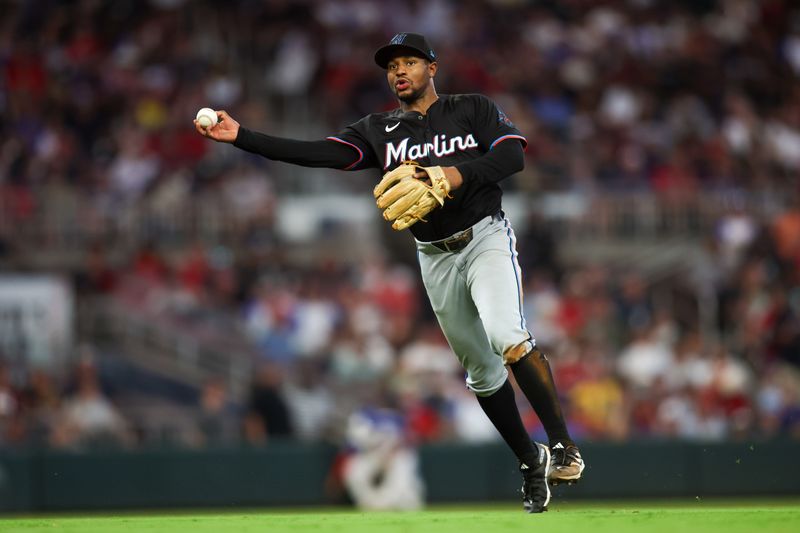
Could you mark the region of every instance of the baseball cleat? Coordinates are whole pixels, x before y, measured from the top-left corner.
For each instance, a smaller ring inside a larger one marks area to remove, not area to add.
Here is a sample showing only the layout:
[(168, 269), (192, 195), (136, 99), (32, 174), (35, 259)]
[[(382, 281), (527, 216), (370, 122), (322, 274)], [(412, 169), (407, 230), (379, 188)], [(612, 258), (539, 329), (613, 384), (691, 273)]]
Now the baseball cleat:
[(553, 486), (564, 483), (571, 485), (577, 483), (581, 477), (585, 464), (581, 456), (579, 449), (574, 445), (565, 446), (560, 442), (552, 447), (552, 451), (551, 466), (548, 481)]
[(520, 464), (520, 471), (523, 476), (523, 483), (521, 491), (523, 498), (523, 506), (525, 511), (529, 513), (540, 513), (546, 511), (550, 500), (550, 490), (547, 481), (550, 468), (550, 452), (548, 447), (539, 443), (535, 443), (538, 450), (537, 464), (533, 465), (528, 465), (524, 463)]

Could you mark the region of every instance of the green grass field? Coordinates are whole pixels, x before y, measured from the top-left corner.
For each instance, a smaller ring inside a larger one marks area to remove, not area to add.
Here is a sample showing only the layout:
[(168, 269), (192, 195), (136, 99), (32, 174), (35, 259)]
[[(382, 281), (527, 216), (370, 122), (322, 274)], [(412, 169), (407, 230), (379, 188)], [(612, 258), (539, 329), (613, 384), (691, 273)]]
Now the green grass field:
[(364, 513), (344, 510), (310, 509), (208, 512), (204, 511), (148, 512), (110, 514), (56, 515), (0, 518), (0, 533), (66, 532), (75, 533), (162, 532), (168, 533), (333, 532), (352, 533), (433, 531), (447, 533), (488, 533), (496, 531), (531, 531), (552, 533), (567, 532), (619, 533), (649, 531), (677, 533), (686, 531), (735, 533), (742, 532), (779, 533), (800, 532), (800, 499), (768, 503), (761, 501), (719, 501), (617, 503), (601, 502), (554, 503), (549, 512), (539, 515), (527, 515), (515, 506), (436, 507), (415, 513)]

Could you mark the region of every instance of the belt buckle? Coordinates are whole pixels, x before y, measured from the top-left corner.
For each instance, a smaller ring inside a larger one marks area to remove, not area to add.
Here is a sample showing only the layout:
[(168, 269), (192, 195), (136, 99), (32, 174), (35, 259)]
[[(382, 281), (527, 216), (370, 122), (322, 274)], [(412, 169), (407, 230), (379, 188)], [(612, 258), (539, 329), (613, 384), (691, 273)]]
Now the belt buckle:
[(465, 230), (459, 235), (450, 239), (446, 240), (441, 243), (448, 252), (454, 253), (459, 251), (466, 247), (466, 245), (471, 241), (472, 237), (472, 228), (467, 228), (469, 229)]

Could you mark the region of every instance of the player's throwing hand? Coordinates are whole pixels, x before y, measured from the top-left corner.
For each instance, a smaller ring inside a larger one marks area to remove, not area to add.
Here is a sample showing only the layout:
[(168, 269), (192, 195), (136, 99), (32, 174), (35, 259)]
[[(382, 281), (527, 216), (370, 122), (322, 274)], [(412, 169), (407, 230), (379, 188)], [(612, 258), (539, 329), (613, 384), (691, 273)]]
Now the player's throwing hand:
[(239, 130), (240, 124), (229, 115), (225, 110), (216, 111), (218, 119), (217, 123), (206, 128), (202, 127), (197, 120), (193, 121), (197, 131), (204, 136), (220, 142), (232, 143), (236, 140)]

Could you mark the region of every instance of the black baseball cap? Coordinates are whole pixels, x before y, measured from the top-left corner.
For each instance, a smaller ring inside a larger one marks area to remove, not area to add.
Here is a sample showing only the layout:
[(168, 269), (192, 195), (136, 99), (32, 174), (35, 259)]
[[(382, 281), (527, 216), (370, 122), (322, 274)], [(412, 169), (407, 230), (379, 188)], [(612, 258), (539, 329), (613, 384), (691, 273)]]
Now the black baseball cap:
[(416, 33), (398, 33), (393, 37), (389, 43), (376, 51), (374, 58), (376, 63), (382, 68), (386, 69), (389, 61), (394, 57), (403, 53), (424, 58), (431, 62), (436, 61), (436, 56), (434, 51), (424, 36)]

